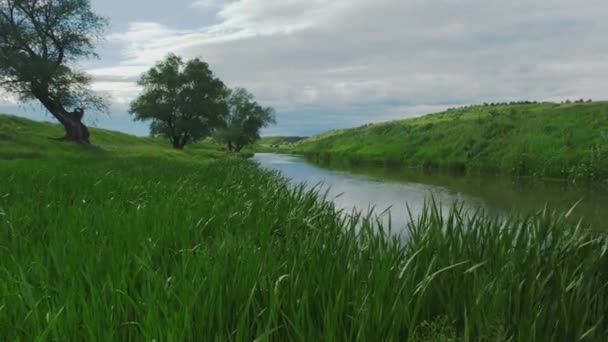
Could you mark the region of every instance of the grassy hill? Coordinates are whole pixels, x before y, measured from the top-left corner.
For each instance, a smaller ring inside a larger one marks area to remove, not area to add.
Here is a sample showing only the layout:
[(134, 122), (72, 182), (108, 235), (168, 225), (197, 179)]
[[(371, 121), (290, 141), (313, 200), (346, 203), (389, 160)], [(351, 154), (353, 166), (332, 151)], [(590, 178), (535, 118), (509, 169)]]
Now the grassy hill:
[(92, 146), (80, 146), (48, 139), (62, 137), (64, 133), (62, 126), (51, 123), (34, 121), (15, 116), (0, 114), (0, 160), (21, 159), (42, 159), (65, 158), (69, 157), (88, 158), (109, 156), (116, 157), (166, 157), (176, 159), (188, 159), (195, 154), (201, 157), (216, 157), (222, 155), (218, 148), (203, 144), (198, 144), (182, 152), (172, 149), (165, 140), (156, 138), (144, 138), (102, 129), (90, 128)]
[(454, 109), (417, 118), (369, 125), (356, 128), (331, 131), (299, 142), (291, 149), (295, 152), (308, 154), (324, 160), (344, 160), (355, 163), (363, 162), (433, 169), (443, 169), (461, 172), (482, 172), (505, 173), (520, 176), (567, 178), (608, 179), (608, 102), (563, 104), (545, 103), (509, 104), (474, 106)]
[(325, 341), (449, 341), (464, 340), (557, 341), (602, 340), (608, 333), (608, 237), (567, 222), (563, 216), (544, 212), (525, 218), (512, 217), (504, 221), (479, 213), (470, 216), (456, 209), (446, 217), (433, 205), (408, 228), (407, 242), (388, 233), (389, 227), (382, 227), (370, 216), (342, 216), (329, 201), (243, 159), (233, 158), (203, 144), (182, 152), (170, 149), (165, 141), (93, 129), (90, 148), (49, 140), (47, 136), (61, 136), (59, 126), (0, 115), (0, 341)]

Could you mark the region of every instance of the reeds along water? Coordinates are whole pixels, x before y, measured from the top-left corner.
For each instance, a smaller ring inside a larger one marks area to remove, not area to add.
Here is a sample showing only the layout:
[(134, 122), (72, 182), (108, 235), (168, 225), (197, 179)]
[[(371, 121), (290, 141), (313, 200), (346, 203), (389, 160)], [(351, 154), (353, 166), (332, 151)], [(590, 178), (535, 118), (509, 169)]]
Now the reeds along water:
[(409, 226), (407, 243), (389, 233), (391, 229), (371, 215), (344, 215), (318, 191), (289, 185), (286, 179), (241, 160), (221, 160), (206, 164), (160, 160), (152, 158), (128, 158), (109, 161), (92, 159), (86, 163), (21, 161), (0, 168), (0, 194), (0, 226), (0, 340), (68, 339), (81, 340), (256, 340), (430, 340), (597, 341), (608, 335), (608, 243), (606, 236), (565, 220), (565, 216), (544, 211), (524, 217), (496, 218), (481, 211), (468, 213), (456, 206), (446, 213), (430, 202)]

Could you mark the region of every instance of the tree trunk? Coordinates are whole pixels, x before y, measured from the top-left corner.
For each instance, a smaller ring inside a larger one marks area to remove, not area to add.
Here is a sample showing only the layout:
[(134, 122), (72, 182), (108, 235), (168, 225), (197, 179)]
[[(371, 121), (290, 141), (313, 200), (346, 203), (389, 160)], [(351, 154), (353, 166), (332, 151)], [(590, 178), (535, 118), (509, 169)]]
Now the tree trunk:
[(174, 149), (179, 150), (183, 150), (184, 146), (181, 142), (179, 138), (175, 138), (175, 137), (171, 139), (172, 145)]
[(58, 102), (47, 96), (37, 96), (38, 99), (43, 105), (62, 125), (65, 131), (65, 136), (56, 140), (75, 142), (79, 144), (88, 145), (90, 144), (89, 137), (89, 130), (82, 122), (84, 114), (84, 109), (80, 108), (76, 108), (73, 112), (69, 112)]
[(67, 113), (68, 119), (63, 122), (62, 123), (67, 134), (61, 139), (68, 141), (75, 142), (79, 144), (88, 145), (90, 144), (89, 137), (90, 136), (88, 128), (82, 123), (82, 116), (76, 112), (71, 113)]

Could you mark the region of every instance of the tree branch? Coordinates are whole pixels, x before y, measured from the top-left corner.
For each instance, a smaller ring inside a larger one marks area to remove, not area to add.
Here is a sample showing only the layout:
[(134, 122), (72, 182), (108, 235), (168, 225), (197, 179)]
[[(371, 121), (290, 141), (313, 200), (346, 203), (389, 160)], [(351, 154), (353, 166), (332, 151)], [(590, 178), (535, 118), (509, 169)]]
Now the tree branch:
[[(22, 3), (15, 5), (28, 17), (32, 24), (37, 34), (39, 42), (42, 46), (43, 54), (43, 58), (46, 59), (48, 58), (48, 43), (44, 36), (48, 36), (40, 25), (39, 20), (34, 13), (34, 8), (30, 9), (26, 8)], [(38, 4), (38, 0), (34, 0), (31, 6), (34, 7)]]
[[(9, 5), (9, 12), (5, 13), (4, 11), (0, 11), (0, 15), (5, 19), (10, 26), (17, 27), (24, 21), (22, 19), (19, 23), (15, 22), (15, 3), (8, 1)], [(39, 57), (28, 44), (24, 40), (19, 33), (13, 35), (15, 39), (19, 42), (19, 45), (11, 44), (16, 47), (20, 50), (22, 50), (30, 55), (30, 57)], [(7, 29), (5, 30), (1, 30), (5, 32), (5, 40), (6, 42), (10, 41), (8, 34), (9, 34), (9, 30)]]
[(23, 82), (19, 80), (0, 80), (0, 86), (8, 86), (16, 84)]
[(52, 15), (51, 6), (47, 5), (44, 12), (46, 27), (44, 31), (51, 40), (58, 51), (58, 54), (55, 63), (56, 67), (60, 65), (64, 62), (65, 54), (65, 44), (58, 39), (55, 34), (54, 27), (59, 19), (59, 15), (53, 18)]

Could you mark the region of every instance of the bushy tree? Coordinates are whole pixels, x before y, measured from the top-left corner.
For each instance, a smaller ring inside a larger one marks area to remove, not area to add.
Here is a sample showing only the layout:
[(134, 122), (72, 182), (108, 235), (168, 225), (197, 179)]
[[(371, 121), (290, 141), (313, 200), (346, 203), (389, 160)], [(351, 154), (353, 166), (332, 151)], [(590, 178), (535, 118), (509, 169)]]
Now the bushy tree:
[(217, 138), (228, 146), (229, 151), (241, 152), (242, 148), (255, 142), (260, 138), (259, 133), (260, 129), (276, 122), (273, 108), (269, 107), (263, 107), (255, 101), (254, 96), (245, 89), (241, 88), (236, 88), (227, 99), (228, 113), (224, 127), (218, 131)]
[(92, 12), (88, 0), (0, 0), (0, 86), (23, 101), (37, 100), (65, 127), (65, 135), (63, 139), (83, 144), (89, 144), (89, 131), (82, 121), (85, 107), (104, 111), (106, 104), (104, 99), (91, 91), (89, 87), (91, 80), (86, 74), (73, 68), (73, 63), (80, 59), (96, 56), (94, 49), (95, 42), (100, 39), (106, 26), (106, 20)]
[(214, 76), (207, 63), (197, 59), (190, 60), (186, 62), (176, 55), (169, 55), (166, 59), (158, 63), (142, 76), (138, 83), (143, 89), (143, 93), (130, 105), (130, 113), (134, 115), (136, 120), (151, 120), (151, 134), (160, 134), (168, 137), (175, 149), (183, 149), (186, 144), (211, 135), (215, 129), (223, 126), (227, 113), (226, 97), (229, 91), (221, 80)]

